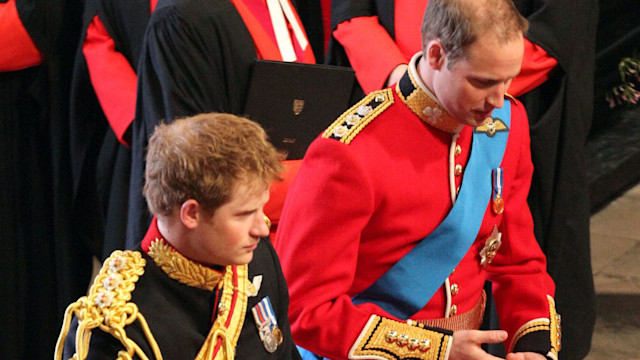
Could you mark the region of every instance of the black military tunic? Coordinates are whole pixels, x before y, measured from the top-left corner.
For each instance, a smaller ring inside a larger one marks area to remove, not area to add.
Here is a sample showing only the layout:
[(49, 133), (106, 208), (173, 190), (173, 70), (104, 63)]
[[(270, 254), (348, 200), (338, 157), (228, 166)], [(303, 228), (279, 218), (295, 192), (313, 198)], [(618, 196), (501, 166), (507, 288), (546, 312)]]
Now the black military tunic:
[[(119, 351), (127, 349), (118, 338), (117, 328), (121, 326), (127, 338), (134, 343), (129, 349), (137, 347), (151, 360), (159, 350), (165, 360), (195, 359), (200, 352), (202, 358), (211, 359), (211, 353), (203, 356), (208, 348), (221, 359), (226, 347), (235, 349), (235, 359), (300, 359), (292, 339), (287, 314), (289, 301), (287, 288), (276, 253), (268, 240), (261, 240), (249, 265), (214, 269), (194, 263), (179, 255), (163, 240), (155, 241), (160, 236), (154, 220), (144, 240), (134, 251), (116, 251), (106, 261), (89, 294), (69, 307), (67, 321), (74, 315), (69, 332), (65, 334), (64, 323), (58, 348), (66, 335), (63, 358), (68, 360), (76, 351), (76, 331), (90, 331), (91, 335), (87, 359), (116, 359)], [(268, 297), (281, 335), (274, 352), (270, 352), (258, 329), (252, 308)], [(242, 277), (246, 279), (247, 291), (243, 291)], [(146, 244), (152, 243), (149, 253), (145, 253)], [(129, 324), (127, 319), (136, 319)], [(58, 349), (57, 357), (63, 350)]]

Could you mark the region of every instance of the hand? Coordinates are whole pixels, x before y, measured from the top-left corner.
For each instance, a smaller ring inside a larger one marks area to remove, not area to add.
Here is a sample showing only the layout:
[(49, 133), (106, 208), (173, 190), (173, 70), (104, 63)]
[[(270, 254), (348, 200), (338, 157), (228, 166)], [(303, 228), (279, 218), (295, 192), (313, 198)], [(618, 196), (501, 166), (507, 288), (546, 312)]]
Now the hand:
[(409, 65), (405, 64), (400, 64), (393, 69), (389, 76), (387, 80), (386, 86), (389, 86), (394, 84), (399, 81), (406, 71)]
[(546, 357), (538, 353), (528, 352), (521, 352), (517, 353), (511, 353), (507, 354), (506, 360), (546, 360)]
[[(453, 341), (449, 357), (450, 360), (501, 360), (500, 358), (490, 355), (481, 348), (481, 344), (490, 343), (499, 343), (505, 341), (507, 338), (507, 332), (502, 330), (489, 330), (485, 331), (477, 330), (462, 330), (454, 332), (453, 337)], [(524, 359), (529, 360), (529, 358), (513, 358), (516, 359)]]

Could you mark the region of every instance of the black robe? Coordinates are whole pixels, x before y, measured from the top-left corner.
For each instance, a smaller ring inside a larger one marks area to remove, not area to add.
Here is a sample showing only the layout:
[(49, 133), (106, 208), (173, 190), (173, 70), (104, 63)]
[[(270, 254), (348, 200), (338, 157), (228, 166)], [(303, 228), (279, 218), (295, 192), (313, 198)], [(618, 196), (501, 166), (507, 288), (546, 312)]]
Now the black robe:
[(62, 315), (67, 304), (86, 291), (91, 270), (91, 260), (85, 248), (76, 246), (70, 233), (70, 191), (68, 133), (68, 93), (73, 51), (77, 41), (80, 25), (79, 1), (63, 0), (34, 1), (30, 0), (17, 0), (16, 5), (19, 18), (36, 46), (44, 55), (44, 63), (21, 70), (0, 73), (0, 240), (2, 246), (3, 259), (0, 271), (2, 321), (1, 329), (0, 354), (6, 359), (42, 359), (51, 358)]
[(113, 250), (125, 248), (125, 240), (122, 234), (126, 233), (131, 159), (131, 150), (118, 141), (105, 116), (90, 80), (87, 64), (82, 51), (82, 43), (86, 36), (87, 28), (95, 15), (99, 15), (101, 20), (115, 44), (116, 50), (122, 54), (135, 71), (137, 67), (145, 29), (151, 14), (150, 0), (87, 0), (85, 4), (84, 23), (81, 41), (76, 53), (71, 93), (70, 125), (71, 131), (72, 164), (74, 187), (73, 209), (75, 217), (80, 220), (75, 223), (78, 238), (90, 246), (94, 255), (100, 259), (106, 258)]
[(532, 159), (535, 167), (529, 201), (535, 225), (535, 234), (548, 260), (548, 271), (556, 283), (556, 305), (558, 312), (562, 315), (563, 343), (560, 359), (583, 359), (589, 351), (595, 319), (595, 297), (590, 256), (590, 234), (589, 230), (590, 208), (585, 161), (586, 149), (585, 145), (592, 121), (596, 26), (598, 21), (598, 2), (594, 0), (588, 1), (545, 1), (541, 4), (527, 0), (515, 0), (516, 5), (531, 24), (526, 37), (532, 42), (539, 45), (558, 61), (558, 65), (547, 81), (537, 88), (522, 96), (530, 120)]
[(137, 107), (132, 129), (132, 165), (129, 202), (129, 219), (126, 244), (131, 245), (142, 237), (151, 220), (142, 192), (144, 180), (144, 159), (147, 142), (158, 123), (206, 112), (242, 113), (250, 77), (251, 66), (256, 58), (256, 52), (252, 38), (241, 17), (231, 2), (227, 1), (168, 0), (159, 2), (152, 16), (147, 29), (139, 66)]
[[(215, 297), (215, 292), (205, 290), (183, 284), (171, 278), (155, 264), (152, 258), (144, 254), (146, 262), (144, 273), (135, 284), (130, 301), (137, 305), (140, 313), (144, 316), (165, 360), (175, 360), (194, 359), (204, 342), (212, 326)], [(301, 359), (292, 338), (287, 314), (289, 303), (287, 287), (276, 253), (268, 239), (262, 239), (254, 252), (254, 256), (248, 267), (249, 281), (262, 274), (262, 284), (256, 296), (249, 297), (244, 321), (236, 349), (235, 359), (257, 360), (262, 359)], [(260, 338), (251, 309), (268, 295), (278, 324), (283, 334), (283, 340), (274, 353), (267, 352)], [(123, 350), (122, 344), (110, 334), (93, 328), (87, 360), (114, 360), (119, 350)], [(142, 348), (145, 354), (152, 357), (153, 352), (138, 322), (125, 327), (126, 335)], [(68, 359), (75, 353), (75, 335), (78, 319), (74, 319), (65, 344), (63, 359)], [(140, 246), (135, 249), (141, 252)]]
[[(589, 228), (590, 208), (584, 156), (586, 152), (585, 144), (592, 120), (596, 25), (598, 20), (598, 2), (594, 0), (582, 1), (514, 0), (518, 10), (531, 22), (526, 38), (540, 46), (559, 62), (545, 83), (520, 98), (526, 107), (530, 123), (532, 158), (535, 170), (533, 176), (529, 202), (534, 220), (536, 237), (548, 260), (548, 271), (556, 283), (556, 304), (558, 312), (563, 316), (563, 348), (559, 355), (561, 359), (581, 359), (589, 352), (595, 319), (595, 299), (590, 256)], [(332, 30), (340, 23), (353, 17), (378, 15), (381, 25), (394, 37), (394, 2), (389, 0), (332, 1)], [(327, 62), (335, 65), (350, 66), (342, 45), (332, 38), (327, 56)]]

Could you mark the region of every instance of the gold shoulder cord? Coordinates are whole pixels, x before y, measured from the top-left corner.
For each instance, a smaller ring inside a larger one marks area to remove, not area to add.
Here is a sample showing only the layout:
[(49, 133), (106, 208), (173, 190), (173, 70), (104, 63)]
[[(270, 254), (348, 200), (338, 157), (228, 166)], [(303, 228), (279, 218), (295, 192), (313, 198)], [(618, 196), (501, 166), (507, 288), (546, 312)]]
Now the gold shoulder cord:
[[(232, 360), (235, 356), (235, 350), (243, 325), (247, 308), (248, 296), (247, 290), (248, 278), (248, 265), (235, 265), (233, 266), (227, 266), (225, 272), (223, 280), (219, 285), (223, 290), (218, 308), (218, 315), (205, 341), (195, 360), (213, 359), (216, 360)], [(216, 352), (216, 346), (220, 341), (220, 346)]]
[(145, 261), (138, 251), (114, 251), (106, 261), (93, 283), (88, 295), (81, 298), (67, 307), (61, 331), (56, 344), (55, 353), (55, 359), (61, 359), (65, 340), (69, 330), (71, 320), (74, 315), (78, 318), (78, 327), (76, 333), (76, 346), (75, 353), (72, 359), (85, 359), (88, 354), (92, 330), (97, 328), (112, 335), (121, 342), (125, 349), (118, 352), (118, 360), (131, 360), (134, 354), (144, 360), (149, 359), (139, 346), (126, 335), (125, 327), (137, 320), (139, 321), (156, 359), (162, 359), (162, 355), (143, 315), (139, 312), (136, 304), (129, 302), (132, 293), (139, 278), (144, 272)]

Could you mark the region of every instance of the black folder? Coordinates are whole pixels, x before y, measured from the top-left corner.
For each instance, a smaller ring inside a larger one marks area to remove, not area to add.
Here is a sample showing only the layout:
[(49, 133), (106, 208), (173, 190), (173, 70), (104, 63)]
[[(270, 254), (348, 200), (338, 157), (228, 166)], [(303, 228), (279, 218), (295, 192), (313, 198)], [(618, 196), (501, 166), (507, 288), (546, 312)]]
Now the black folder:
[(261, 124), (267, 133), (271, 142), (279, 149), (287, 153), (287, 159), (301, 159), (312, 141), (340, 115), (350, 106), (355, 80), (354, 71), (350, 68), (326, 65), (257, 60), (252, 69), (251, 80), (244, 111), (247, 117)]

